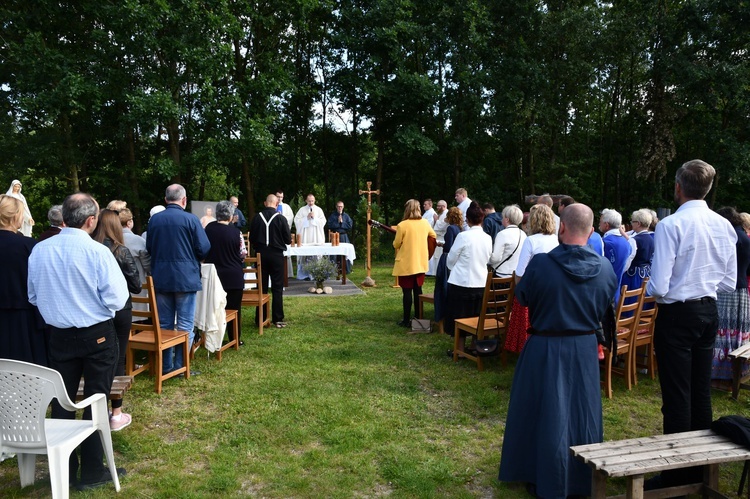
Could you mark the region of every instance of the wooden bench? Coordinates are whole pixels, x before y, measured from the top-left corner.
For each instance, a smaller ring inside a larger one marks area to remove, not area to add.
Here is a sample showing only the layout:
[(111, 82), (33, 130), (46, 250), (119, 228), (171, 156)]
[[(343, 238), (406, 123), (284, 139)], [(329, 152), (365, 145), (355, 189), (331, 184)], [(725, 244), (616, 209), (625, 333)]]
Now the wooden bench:
[[(606, 482), (608, 477), (627, 477), (627, 490), (625, 495), (609, 497), (628, 498), (663, 498), (680, 496), (692, 493), (700, 494), (704, 497), (724, 498), (728, 497), (718, 492), (719, 464), (724, 463), (750, 460), (750, 450), (710, 430), (695, 431), (584, 445), (570, 447), (571, 453), (576, 457), (593, 468), (591, 497), (597, 499), (606, 497)], [(703, 482), (694, 484), (665, 488), (644, 492), (644, 475), (649, 473), (705, 465)], [(747, 490), (750, 497), (750, 482)]]
[[(116, 376), (113, 381), (112, 387), (108, 397), (110, 400), (117, 399), (122, 399), (125, 393), (131, 388), (133, 381), (133, 376)], [(80, 401), (84, 399), (84, 380), (81, 378), (76, 397), (76, 401)]]
[(743, 367), (750, 358), (750, 343), (741, 346), (728, 354), (732, 364), (732, 397), (737, 401), (739, 394), (741, 388), (750, 389), (750, 384), (746, 383), (750, 378), (750, 373), (743, 377), (742, 374)]

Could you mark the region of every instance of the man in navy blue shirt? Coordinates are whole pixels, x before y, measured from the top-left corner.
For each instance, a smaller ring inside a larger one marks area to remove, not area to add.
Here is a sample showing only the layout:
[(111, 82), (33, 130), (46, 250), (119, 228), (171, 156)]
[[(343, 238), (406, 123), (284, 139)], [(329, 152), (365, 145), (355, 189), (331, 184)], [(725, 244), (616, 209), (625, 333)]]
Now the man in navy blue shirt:
[[(151, 266), (161, 327), (169, 330), (188, 331), (191, 347), (194, 340), (194, 319), (197, 291), (202, 290), (201, 281), (200, 266), (210, 250), (210, 244), (198, 217), (185, 211), (187, 200), (185, 188), (178, 184), (172, 184), (166, 190), (166, 209), (150, 218), (147, 240), (147, 250), (151, 256)], [(183, 350), (172, 348), (163, 352), (163, 371), (166, 373), (184, 366)]]

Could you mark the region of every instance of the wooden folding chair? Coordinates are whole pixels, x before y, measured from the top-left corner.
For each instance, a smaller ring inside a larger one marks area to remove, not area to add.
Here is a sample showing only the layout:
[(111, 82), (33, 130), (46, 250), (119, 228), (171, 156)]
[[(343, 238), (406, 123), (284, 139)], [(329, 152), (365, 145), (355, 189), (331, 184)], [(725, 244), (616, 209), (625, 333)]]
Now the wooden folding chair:
[[(640, 287), (633, 290), (628, 290), (626, 285), (622, 285), (619, 302), (615, 313), (616, 325), (616, 354), (613, 354), (612, 350), (606, 347), (604, 348), (605, 356), (602, 366), (605, 372), (605, 376), (602, 382), (607, 398), (612, 398), (612, 373), (623, 376), (628, 390), (632, 389), (633, 372), (635, 364), (633, 359), (634, 347), (634, 338), (639, 319), (639, 315), (642, 304), (643, 292), (644, 288)], [(613, 359), (615, 355), (624, 357), (624, 368), (613, 367)], [(633, 302), (626, 305), (625, 302), (630, 298), (636, 298)]]
[[(646, 294), (646, 286), (649, 279), (645, 279), (642, 284), (643, 296), (641, 310), (640, 308), (639, 320), (634, 339), (633, 368), (633, 384), (637, 386), (637, 381), (638, 369), (646, 369), (652, 380), (654, 381), (657, 367), (654, 346), (654, 336), (655, 322), (658, 312), (658, 306), (654, 297)], [(638, 356), (638, 347), (644, 347), (645, 361), (639, 363)]]
[(232, 323), (233, 339), (230, 339), (219, 348), (216, 353), (218, 361), (222, 361), (222, 353), (230, 348), (234, 347), (235, 350), (239, 350), (239, 345), (240, 341), (239, 336), (238, 310), (225, 310), (226, 315), (227, 331), (229, 330), (229, 324)]
[(493, 272), (488, 272), (483, 299), (483, 303), (479, 317), (455, 319), (455, 325), (453, 358), (454, 362), (461, 357), (469, 359), (476, 362), (479, 372), (484, 370), (483, 361), (480, 355), (465, 351), (463, 347), (465, 342), (464, 333), (473, 337), (473, 343), (491, 338), (497, 339), (497, 350), (501, 356), (502, 366), (507, 364), (506, 353), (503, 348), (504, 340), (508, 325), (513, 301), (515, 284), (515, 275), (505, 278), (493, 277)]
[[(148, 311), (144, 311), (133, 309), (132, 313), (134, 318), (136, 317), (149, 319), (149, 324), (141, 322), (134, 322), (131, 326), (131, 330), (126, 357), (126, 375), (135, 376), (147, 370), (155, 377), (155, 390), (159, 395), (162, 391), (162, 384), (164, 380), (183, 374), (187, 380), (190, 376), (189, 333), (185, 331), (163, 330), (160, 325), (152, 276), (148, 276), (142, 287), (146, 292), (145, 297), (132, 296), (132, 302), (137, 303), (143, 303), (148, 305)], [(165, 374), (162, 373), (163, 367), (162, 352), (173, 347), (183, 347), (184, 366)], [(136, 369), (134, 352), (138, 350), (148, 351), (149, 362)]]
[[(270, 326), (271, 322), (270, 311), (270, 295), (262, 292), (261, 254), (257, 253), (256, 257), (247, 257), (245, 260), (246, 267), (244, 276), (245, 284), (242, 300), (242, 306), (253, 307), (259, 307), (258, 312), (259, 334), (262, 335), (264, 326)], [(254, 265), (254, 269), (250, 268)], [(250, 270), (254, 272), (247, 272)]]

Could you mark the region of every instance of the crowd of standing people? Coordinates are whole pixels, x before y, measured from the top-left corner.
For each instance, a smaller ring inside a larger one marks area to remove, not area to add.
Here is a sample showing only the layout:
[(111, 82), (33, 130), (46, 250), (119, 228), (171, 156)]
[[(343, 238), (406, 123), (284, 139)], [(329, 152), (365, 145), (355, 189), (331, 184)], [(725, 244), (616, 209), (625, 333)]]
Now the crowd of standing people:
[[(584, 496), (590, 492), (590, 470), (570, 457), (567, 447), (603, 441), (603, 427), (597, 337), (606, 309), (616, 303), (621, 286), (638, 289), (648, 279), (647, 291), (658, 303), (655, 337), (665, 434), (709, 428), (712, 417), (710, 390), (732, 379), (728, 353), (750, 340), (750, 298), (747, 291), (750, 268), (750, 215), (729, 207), (711, 211), (704, 200), (715, 178), (715, 168), (699, 159), (682, 164), (675, 177), (676, 212), (660, 221), (651, 209), (637, 209), (626, 224), (618, 210), (601, 209), (596, 230), (594, 210), (568, 196), (541, 195), (526, 214), (518, 205), (507, 205), (498, 214), (491, 203), (477, 204), (462, 187), (455, 191), (456, 206), (429, 201), (407, 200), (393, 243), (396, 253), (393, 271), (402, 290), (403, 315), (397, 325), (408, 327), (416, 314), (426, 275), (435, 275), (435, 315), (452, 337), (456, 319), (479, 315), (487, 276), (515, 277), (515, 296), (504, 349), (519, 354), (512, 385), (499, 474), (501, 481), (522, 482), (536, 498)], [(189, 331), (192, 344), (196, 294), (201, 289), (200, 262), (213, 263), (227, 296), (227, 308), (240, 311), (246, 248), (240, 229), (248, 225), (235, 197), (217, 204), (202, 219), (186, 211), (187, 199), (185, 188), (176, 183), (166, 188), (165, 205), (152, 208), (147, 233), (133, 234), (133, 215), (124, 201), (114, 200), (103, 210), (90, 194), (74, 193), (48, 211), (49, 226), (37, 240), (30, 237), (34, 221), (17, 179), (0, 197), (0, 255), (8, 267), (0, 282), (0, 356), (49, 366), (61, 372), (68, 394), (74, 398), (82, 375), (86, 378), (84, 395), (109, 391), (114, 376), (123, 374), (132, 317), (131, 295), (139, 294), (148, 274), (153, 276), (161, 328)], [(277, 327), (286, 327), (283, 306), (284, 249), (291, 243), (292, 221), (303, 243), (323, 243), (325, 226), (346, 238), (353, 224), (341, 201), (327, 220), (310, 193), (295, 217), (279, 191), (266, 197), (263, 209), (249, 222), (249, 240), (263, 260), (263, 291), (273, 285), (272, 320)], [(102, 462), (102, 450), (96, 436), (83, 443), (80, 456), (71, 456), (70, 479), (82, 491), (112, 480)], [(659, 474), (646, 484), (649, 489), (700, 481), (702, 469), (688, 469)], [(109, 427), (116, 432), (132, 424), (120, 401), (113, 401)], [(164, 352), (164, 372), (183, 367), (182, 350)], [(53, 405), (52, 417), (71, 418), (75, 415)], [(430, 258), (427, 239), (436, 238), (439, 249)], [(300, 262), (298, 278), (305, 279), (304, 262)]]

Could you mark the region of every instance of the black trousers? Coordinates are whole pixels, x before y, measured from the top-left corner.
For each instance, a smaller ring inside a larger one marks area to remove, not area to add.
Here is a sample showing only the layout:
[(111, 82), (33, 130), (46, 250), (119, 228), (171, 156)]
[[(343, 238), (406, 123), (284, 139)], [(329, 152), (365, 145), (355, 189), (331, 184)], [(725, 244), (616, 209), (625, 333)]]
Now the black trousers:
[[(242, 338), (241, 337), (241, 323), (242, 325), (241, 317), (242, 301), (243, 289), (238, 289), (234, 290), (226, 290), (227, 296), (227, 303), (225, 309), (228, 310), (237, 310), (238, 316), (238, 339)], [(228, 335), (230, 340), (234, 340), (234, 333), (232, 328), (228, 328)]]
[[(700, 300), (671, 304), (660, 304), (655, 326), (654, 346), (659, 369), (659, 378), (662, 394), (663, 429), (666, 434), (710, 428), (712, 420), (711, 389), (711, 372), (714, 344), (718, 327), (718, 315), (716, 301), (710, 298), (704, 298)], [(663, 479), (666, 485), (702, 482), (702, 467), (662, 473)]]
[[(125, 375), (125, 369), (127, 348), (132, 322), (132, 308), (127, 308), (116, 312), (115, 316), (113, 321), (118, 342), (118, 349), (119, 353), (117, 362), (115, 366), (114, 376), (121, 376)], [(123, 399), (111, 399), (111, 405), (113, 409), (122, 407)]]
[[(261, 256), (262, 272), (262, 293), (268, 293), (268, 281), (270, 276), (272, 291), (272, 315), (271, 319), (274, 323), (284, 321), (283, 298), (283, 280), (286, 267), (283, 252), (275, 250), (266, 249), (259, 252)], [(258, 319), (256, 308), (256, 324)]]
[[(49, 357), (50, 367), (60, 372), (67, 392), (71, 400), (75, 400), (81, 377), (85, 377), (84, 398), (97, 393), (109, 394), (119, 354), (118, 344), (113, 321), (109, 320), (89, 327), (61, 329), (52, 327), (49, 346)], [(95, 433), (87, 438), (80, 446), (81, 481), (92, 481), (101, 477), (104, 470), (103, 459), (104, 452), (99, 435)], [(52, 405), (52, 417), (59, 419), (75, 419), (75, 412), (65, 410), (55, 400)], [(77, 456), (74, 451), (70, 457), (70, 466), (69, 473), (71, 477), (76, 476), (79, 465)], [(83, 419), (92, 419), (91, 407), (84, 409)]]

